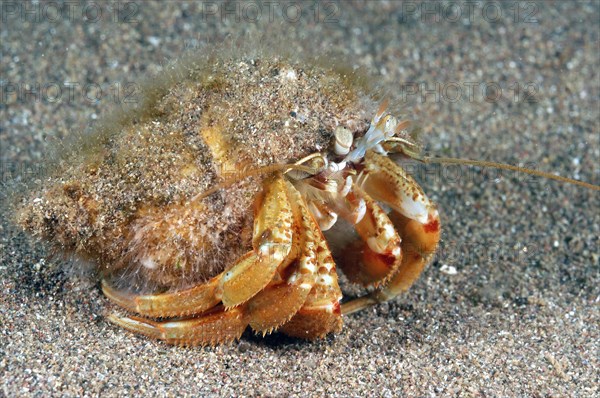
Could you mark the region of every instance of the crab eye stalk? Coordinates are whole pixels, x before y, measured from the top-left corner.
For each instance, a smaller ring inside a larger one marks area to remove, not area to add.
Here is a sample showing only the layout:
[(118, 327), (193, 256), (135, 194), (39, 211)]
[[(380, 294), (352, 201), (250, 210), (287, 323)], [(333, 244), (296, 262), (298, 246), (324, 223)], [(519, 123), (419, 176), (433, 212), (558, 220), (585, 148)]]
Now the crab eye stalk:
[(337, 155), (343, 156), (348, 154), (352, 145), (353, 141), (353, 136), (351, 131), (339, 125), (334, 132), (334, 153)]

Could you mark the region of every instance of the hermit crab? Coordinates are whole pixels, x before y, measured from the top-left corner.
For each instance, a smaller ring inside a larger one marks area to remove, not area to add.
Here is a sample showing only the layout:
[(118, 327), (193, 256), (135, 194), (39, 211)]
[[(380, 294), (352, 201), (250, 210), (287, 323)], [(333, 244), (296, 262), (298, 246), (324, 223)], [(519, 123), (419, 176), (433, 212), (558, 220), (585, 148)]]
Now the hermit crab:
[[(62, 163), (55, 174), (21, 202), (17, 222), (30, 232), (95, 265), (100, 276), (104, 294), (121, 309), (134, 315), (110, 314), (107, 319), (126, 329), (176, 345), (214, 345), (238, 339), (248, 327), (261, 334), (276, 332), (313, 340), (341, 330), (343, 315), (392, 298), (409, 289), (431, 259), (440, 238), (440, 218), (436, 208), (412, 177), (392, 159), (401, 156), (426, 161), (408, 130), (409, 123), (391, 115), (386, 101), (378, 101), (347, 71), (272, 57), (210, 57), (200, 62), (188, 62), (150, 84), (137, 108), (127, 111), (103, 125), (74, 150), (75, 161)], [(369, 288), (367, 295), (343, 302), (338, 280), (338, 268), (352, 281)]]

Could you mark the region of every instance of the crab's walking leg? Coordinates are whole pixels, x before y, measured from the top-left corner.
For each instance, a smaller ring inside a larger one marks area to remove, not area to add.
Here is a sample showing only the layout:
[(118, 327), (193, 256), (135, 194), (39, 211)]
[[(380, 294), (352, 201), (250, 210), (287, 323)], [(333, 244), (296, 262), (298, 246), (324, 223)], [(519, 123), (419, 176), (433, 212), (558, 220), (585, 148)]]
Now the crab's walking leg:
[(107, 317), (112, 322), (132, 332), (140, 334), (156, 339), (162, 340), (170, 344), (181, 345), (214, 345), (228, 342), (238, 339), (247, 327), (247, 318), (241, 308), (235, 308), (228, 310), (221, 308), (209, 314), (194, 318), (170, 321), (156, 321), (135, 316), (129, 317), (120, 317), (112, 314)]
[(222, 295), (220, 285), (221, 276), (220, 275), (207, 282), (190, 288), (185, 290), (169, 293), (158, 294), (138, 295), (120, 291), (112, 286), (105, 280), (102, 281), (102, 290), (106, 297), (124, 309), (146, 317), (174, 317), (192, 315), (201, 313), (217, 305), (221, 300)]
[(169, 317), (199, 314), (215, 306), (221, 301), (229, 308), (247, 300), (269, 283), (278, 267), (290, 251), (292, 239), (291, 225), (293, 220), (291, 206), (287, 198), (283, 179), (279, 178), (268, 186), (257, 207), (253, 239), (255, 250), (243, 256), (222, 275), (216, 277), (205, 283), (183, 291), (153, 295), (137, 295), (119, 291), (111, 286), (107, 281), (103, 281), (102, 288), (107, 297), (123, 308), (147, 317)]
[(287, 189), (285, 180), (280, 175), (272, 182), (268, 183), (265, 192), (257, 201), (253, 235), (253, 252), (249, 253), (247, 258), (234, 266), (223, 275), (222, 281), (223, 291), (222, 302), (227, 307), (233, 307), (246, 301), (263, 289), (273, 278), (278, 268), (289, 255), (292, 245), (293, 226), (294, 218), (290, 202), (287, 196)]
[(337, 279), (337, 275), (334, 262), (324, 237), (318, 229), (316, 235), (318, 241), (317, 252), (317, 272), (315, 284), (302, 308), (297, 312), (291, 320), (282, 326), (279, 330), (288, 335), (308, 339), (321, 338), (331, 332), (337, 332), (341, 330), (342, 322), (340, 306), (339, 302), (342, 296)]
[(312, 217), (305, 203), (300, 194), (291, 183), (286, 182), (288, 196), (291, 203), (295, 219), (294, 250), (298, 252), (299, 256), (293, 264), (286, 268), (279, 270), (281, 276), (277, 282), (275, 277), (271, 284), (251, 299), (247, 305), (250, 322), (250, 326), (256, 331), (264, 334), (269, 333), (288, 321), (293, 317), (304, 304), (315, 282), (315, 277), (317, 270), (317, 254), (318, 244), (316, 238), (320, 233), (318, 225)]
[[(247, 305), (242, 305), (262, 290), (270, 283), (280, 266), (283, 269), (293, 260), (289, 259), (292, 243), (294, 216), (287, 194), (287, 183), (281, 176), (267, 185), (257, 207), (253, 240), (254, 250), (243, 256), (220, 276), (203, 285), (197, 286), (179, 293), (169, 293), (152, 296), (138, 296), (119, 293), (104, 282), (106, 295), (126, 309), (132, 309), (140, 314), (155, 317), (164, 317), (179, 313), (178, 308), (183, 307), (195, 314), (205, 310), (217, 300), (222, 301), (223, 307), (219, 306), (194, 318), (163, 321), (155, 321), (137, 317), (119, 317), (115, 315), (108, 316), (111, 321), (127, 329), (176, 344), (203, 345), (227, 342), (240, 336), (252, 318), (247, 311)], [(200, 310), (192, 310), (187, 301), (195, 302)], [(207, 291), (213, 294), (206, 297)]]
[(365, 167), (363, 175), (356, 182), (375, 199), (388, 204), (393, 210), (391, 219), (402, 239), (401, 247), (403, 254), (402, 261), (398, 270), (392, 278), (383, 288), (363, 297), (355, 299), (343, 304), (342, 309), (345, 314), (354, 312), (379, 302), (390, 300), (408, 289), (419, 276), (427, 263), (433, 255), (440, 237), (440, 223), (438, 211), (422, 190), (410, 175), (388, 158), (368, 151), (365, 158)]
[[(378, 286), (387, 282), (394, 274), (400, 265), (402, 255), (400, 244), (401, 240), (391, 221), (383, 209), (367, 194), (357, 186), (354, 186), (346, 198), (345, 203), (362, 202), (366, 210), (363, 217), (353, 226), (361, 239), (354, 242), (344, 249), (341, 265), (343, 271), (350, 280), (368, 286)], [(351, 213), (348, 211), (343, 211), (342, 215)], [(354, 220), (347, 219), (351, 224)]]

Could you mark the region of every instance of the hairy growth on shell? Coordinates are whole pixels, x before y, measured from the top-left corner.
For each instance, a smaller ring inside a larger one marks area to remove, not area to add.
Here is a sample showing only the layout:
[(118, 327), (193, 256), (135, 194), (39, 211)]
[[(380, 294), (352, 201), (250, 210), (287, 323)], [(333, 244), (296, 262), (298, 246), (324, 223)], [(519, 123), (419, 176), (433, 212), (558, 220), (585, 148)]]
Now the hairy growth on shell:
[[(115, 277), (139, 290), (146, 287), (170, 289), (192, 284), (216, 274), (250, 248), (254, 198), (261, 189), (261, 177), (242, 178), (245, 169), (279, 163), (294, 162), (312, 153), (330, 150), (336, 128), (343, 127), (357, 136), (365, 132), (373, 108), (367, 97), (348, 77), (322, 67), (301, 64), (287, 59), (266, 56), (261, 58), (252, 57), (210, 58), (201, 64), (189, 63), (157, 95), (108, 131), (97, 132), (84, 157), (63, 167), (24, 201), (19, 213), (19, 224), (34, 234), (50, 241), (60, 248), (95, 262), (104, 274)], [(238, 182), (200, 200), (190, 199), (221, 181), (238, 177)]]

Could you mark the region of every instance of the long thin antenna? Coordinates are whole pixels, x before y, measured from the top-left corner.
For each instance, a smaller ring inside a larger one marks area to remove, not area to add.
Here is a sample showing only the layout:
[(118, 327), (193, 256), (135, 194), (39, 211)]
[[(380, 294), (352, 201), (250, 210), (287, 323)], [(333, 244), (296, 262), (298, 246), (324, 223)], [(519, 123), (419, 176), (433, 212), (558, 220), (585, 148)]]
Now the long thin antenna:
[(465, 159), (441, 157), (420, 157), (419, 159), (426, 163), (451, 164), (467, 165), (508, 170), (519, 172), (523, 172), (527, 174), (538, 176), (584, 187), (596, 191), (600, 191), (600, 186), (595, 185), (581, 181), (568, 178), (549, 173), (512, 165), (493, 162)]

